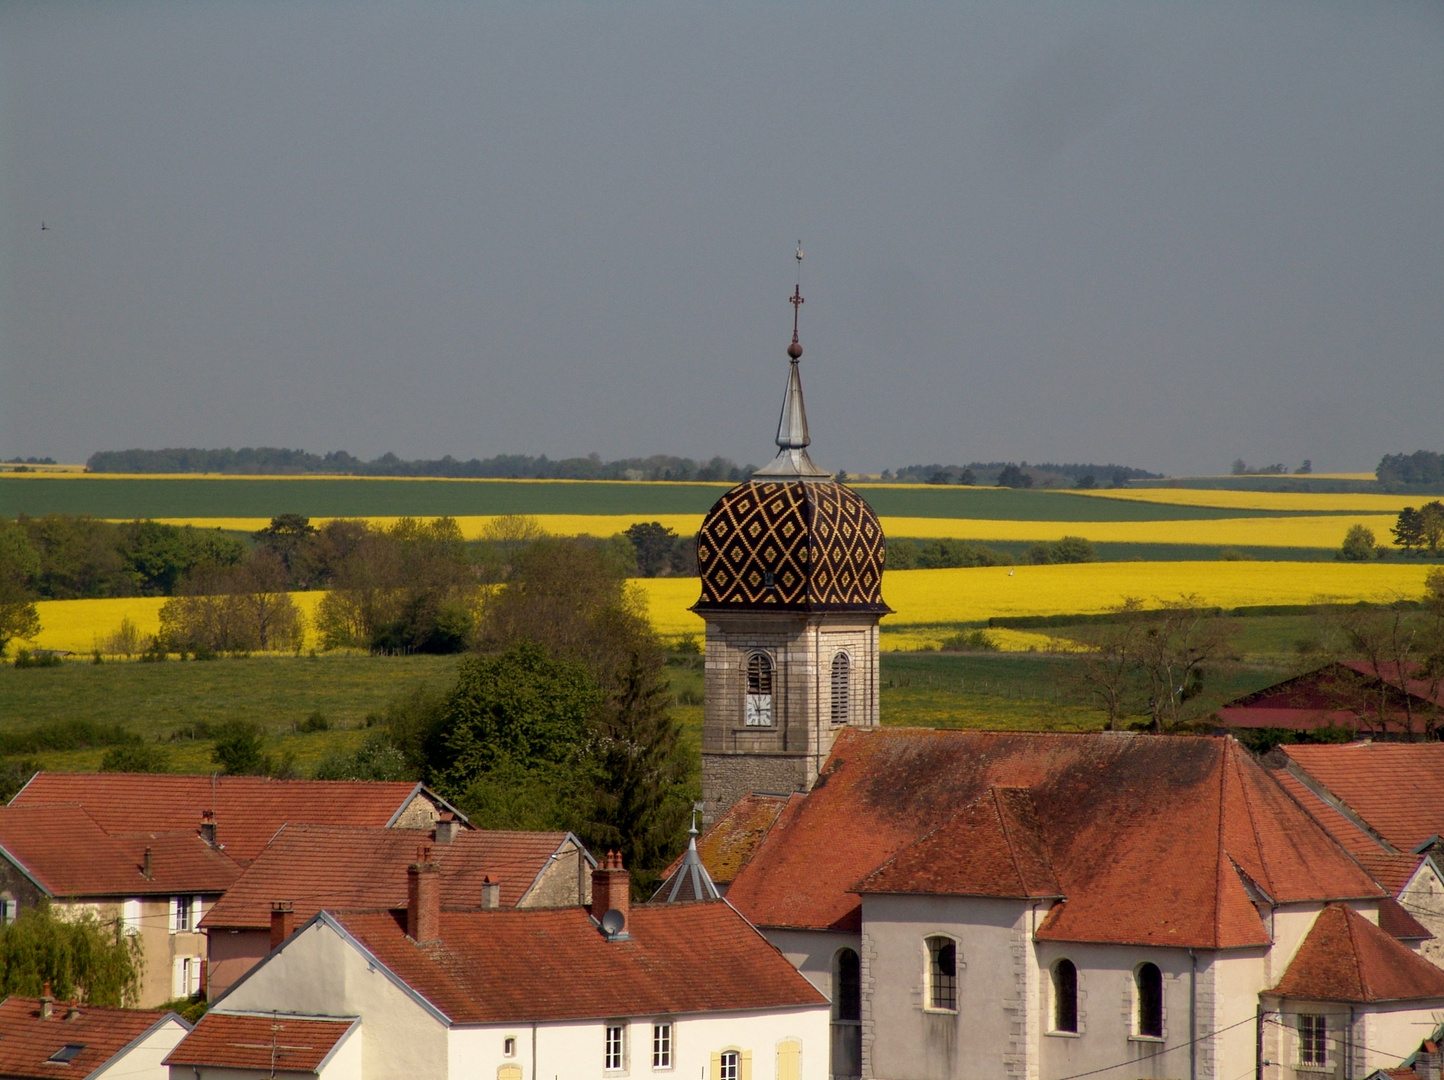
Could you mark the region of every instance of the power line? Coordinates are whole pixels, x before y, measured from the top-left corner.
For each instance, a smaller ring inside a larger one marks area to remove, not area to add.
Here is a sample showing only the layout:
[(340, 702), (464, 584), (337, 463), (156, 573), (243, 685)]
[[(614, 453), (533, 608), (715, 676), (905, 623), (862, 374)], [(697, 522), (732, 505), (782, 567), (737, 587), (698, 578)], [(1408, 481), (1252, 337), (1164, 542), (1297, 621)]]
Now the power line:
[[(1257, 1022), (1257, 1016), (1249, 1016), (1243, 1020), (1200, 1036), (1198, 1038), (1166, 1047), (1158, 1056), (1189, 1047), (1213, 1038), (1218, 1035), (1241, 1026)], [(1140, 1062), (1136, 1057), (1108, 1066), (1059, 1078), (1057, 1080), (1077, 1080), (1081, 1078), (1093, 1076), (1129, 1066), (1135, 1066)]]

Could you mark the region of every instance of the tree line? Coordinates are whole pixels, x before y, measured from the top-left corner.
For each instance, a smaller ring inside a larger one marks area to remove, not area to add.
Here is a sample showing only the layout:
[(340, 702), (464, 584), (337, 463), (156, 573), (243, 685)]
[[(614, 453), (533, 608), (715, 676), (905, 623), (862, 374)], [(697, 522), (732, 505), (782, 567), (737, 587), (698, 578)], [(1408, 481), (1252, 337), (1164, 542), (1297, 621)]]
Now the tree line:
[(1045, 463), (1030, 465), (1024, 461), (1020, 463), (1006, 462), (974, 462), (968, 465), (917, 464), (885, 471), (880, 475), (883, 482), (971, 486), (976, 485), (1020, 488), (1057, 487), (1090, 489), (1104, 486), (1123, 487), (1132, 479), (1161, 479), (1162, 475), (1141, 469), (1113, 464), (1063, 464)]
[(302, 450), (267, 447), (246, 447), (239, 449), (170, 448), (157, 450), (137, 449), (96, 452), (86, 462), (87, 471), (97, 473), (217, 473), (266, 475), (321, 474), (390, 477), (483, 478), (727, 482), (738, 482), (751, 476), (757, 468), (750, 464), (739, 466), (723, 456), (704, 461), (665, 455), (604, 461), (599, 455), (553, 460), (545, 456), (501, 455), (486, 459), (459, 460), (449, 455), (438, 459), (405, 460), (389, 452), (367, 462), (341, 450), (319, 455)]

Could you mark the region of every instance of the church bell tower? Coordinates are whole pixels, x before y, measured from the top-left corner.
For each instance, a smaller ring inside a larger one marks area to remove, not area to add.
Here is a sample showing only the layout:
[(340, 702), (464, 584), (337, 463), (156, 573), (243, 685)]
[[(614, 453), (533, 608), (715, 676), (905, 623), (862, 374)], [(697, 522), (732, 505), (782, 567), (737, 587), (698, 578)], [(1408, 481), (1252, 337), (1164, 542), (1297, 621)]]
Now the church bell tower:
[(879, 725), (878, 623), (890, 610), (880, 596), (885, 542), (876, 514), (858, 494), (816, 466), (808, 455), (809, 436), (801, 386), (798, 323), (802, 251), (799, 246), (789, 373), (778, 430), (776, 457), (749, 480), (728, 491), (708, 512), (697, 538), (702, 595), (692, 609), (706, 621), (703, 756), (704, 821), (712, 822), (748, 792), (785, 794), (810, 790), (841, 728)]

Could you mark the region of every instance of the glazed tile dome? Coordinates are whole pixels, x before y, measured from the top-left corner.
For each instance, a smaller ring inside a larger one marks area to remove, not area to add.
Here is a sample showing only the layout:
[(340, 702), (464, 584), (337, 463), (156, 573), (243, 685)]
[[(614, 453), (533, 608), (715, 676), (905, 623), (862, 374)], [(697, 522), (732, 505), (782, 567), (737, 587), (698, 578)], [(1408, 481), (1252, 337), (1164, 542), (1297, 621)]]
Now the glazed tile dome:
[(885, 613), (889, 611), (880, 594), (886, 541), (875, 513), (859, 495), (839, 482), (811, 480), (773, 480), (761, 475), (728, 491), (708, 512), (698, 536), (698, 562), (703, 594), (693, 610), (848, 611)]

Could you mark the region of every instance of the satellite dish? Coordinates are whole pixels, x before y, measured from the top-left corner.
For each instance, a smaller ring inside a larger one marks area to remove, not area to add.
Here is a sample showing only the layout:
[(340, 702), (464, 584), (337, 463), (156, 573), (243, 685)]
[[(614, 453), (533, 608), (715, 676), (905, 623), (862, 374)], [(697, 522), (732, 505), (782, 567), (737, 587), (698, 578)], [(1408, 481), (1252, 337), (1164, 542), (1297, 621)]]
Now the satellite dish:
[(615, 937), (624, 929), (626, 920), (624, 915), (616, 909), (610, 909), (602, 916), (601, 926), (605, 934), (609, 937)]

